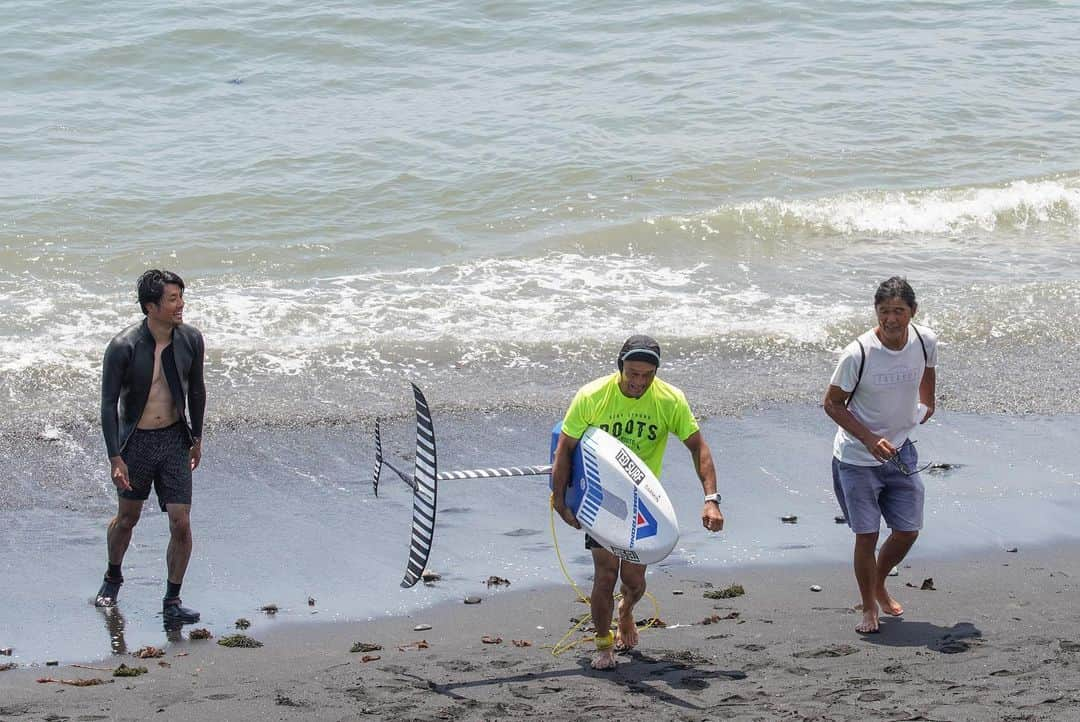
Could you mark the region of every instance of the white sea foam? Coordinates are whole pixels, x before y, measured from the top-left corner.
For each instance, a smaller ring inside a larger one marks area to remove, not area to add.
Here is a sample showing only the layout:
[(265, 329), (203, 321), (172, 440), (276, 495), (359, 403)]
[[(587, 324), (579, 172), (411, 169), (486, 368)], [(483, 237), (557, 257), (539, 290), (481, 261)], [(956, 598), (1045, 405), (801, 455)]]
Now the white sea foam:
[[(273, 374), (297, 374), (313, 362), (354, 370), (359, 356), (368, 363), (379, 360), (379, 350), (393, 346), (398, 363), (410, 344), (414, 346), (414, 365), (430, 364), (430, 350), (442, 344), (469, 344), (480, 354), (513, 355), (513, 345), (543, 343), (560, 344), (619, 338), (629, 329), (649, 329), (668, 338), (699, 338), (730, 334), (756, 334), (802, 342), (821, 339), (828, 324), (851, 309), (843, 304), (824, 304), (812, 294), (772, 294), (748, 281), (719, 281), (716, 269), (704, 263), (664, 264), (651, 256), (613, 254), (587, 257), (573, 253), (553, 253), (526, 259), (487, 259), (465, 263), (315, 279), (299, 285), (267, 280), (239, 289), (229, 280), (190, 289), (186, 320), (202, 329), (222, 371), (228, 375), (240, 365)], [(35, 313), (31, 297), (10, 298), (0, 323), (9, 332), (0, 338), (0, 370), (11, 372), (50, 367), (74, 367), (95, 374), (109, 337), (139, 316), (121, 311), (129, 306), (119, 300), (114, 304), (78, 290), (68, 293), (74, 311), (69, 315)], [(338, 350), (340, 355), (319, 356), (324, 349)]]
[(1045, 223), (1055, 223), (1073, 227), (1080, 226), (1080, 176), (1069, 175), (1040, 180), (1017, 180), (1001, 186), (950, 188), (909, 191), (852, 192), (810, 200), (790, 200), (771, 198), (721, 207), (697, 216), (673, 218), (680, 224), (696, 224), (706, 235), (726, 233), (731, 222), (756, 230), (764, 231), (801, 228), (825, 233), (898, 235), (907, 234), (951, 234), (973, 229), (991, 231), (1001, 227), (1023, 229)]

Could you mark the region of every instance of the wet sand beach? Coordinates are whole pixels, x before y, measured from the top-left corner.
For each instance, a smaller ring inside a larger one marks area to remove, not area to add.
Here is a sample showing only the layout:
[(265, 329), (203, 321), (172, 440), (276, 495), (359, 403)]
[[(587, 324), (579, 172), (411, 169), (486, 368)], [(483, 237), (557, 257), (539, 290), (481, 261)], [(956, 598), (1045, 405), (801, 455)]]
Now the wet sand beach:
[[(22, 668), (0, 674), (0, 719), (317, 720), (383, 719), (466, 720), (548, 717), (557, 719), (934, 720), (1073, 720), (1080, 697), (1080, 610), (1072, 602), (1080, 575), (1080, 548), (1069, 545), (1046, 549), (994, 550), (970, 558), (946, 560), (914, 555), (890, 584), (907, 609), (903, 619), (884, 619), (879, 635), (856, 635), (855, 584), (847, 564), (760, 567), (735, 570), (656, 569), (648, 580), (666, 628), (643, 630), (638, 650), (624, 655), (613, 673), (589, 670), (590, 644), (582, 644), (555, 658), (551, 649), (587, 609), (568, 586), (526, 592), (474, 584), (480, 604), (448, 603), (409, 615), (370, 622), (268, 626), (257, 616), (247, 634), (265, 643), (258, 649), (226, 648), (209, 641), (182, 640), (167, 646), (160, 660), (115, 656), (90, 665)], [(113, 679), (108, 671), (121, 663), (145, 665), (149, 673), (135, 679)], [(45, 676), (57, 679), (103, 678), (105, 685), (84, 688), (34, 681)], [(745, 587), (743, 597), (709, 600), (703, 595), (736, 583)], [(639, 620), (653, 615), (653, 603), (646, 598), (637, 609)], [(368, 642), (382, 649), (350, 653), (355, 642)], [(932, 577), (934, 590), (920, 588)]]
[[(294, 623), (356, 622), (404, 615), (477, 593), (475, 582), (495, 574), (512, 580), (514, 592), (564, 585), (553, 544), (546, 478), (445, 482), (440, 487), (436, 537), (429, 564), (444, 576), (435, 588), (400, 589), (409, 544), (412, 492), (398, 480), (386, 474), (376, 499), (371, 486), (372, 441), (367, 423), (326, 428), (221, 430), (209, 435), (193, 508), (195, 551), (182, 593), (186, 603), (202, 612), (202, 624), (216, 635), (227, 633), (236, 617), (261, 618), (263, 629)], [(52, 441), (12, 457), (10, 471), (27, 489), (25, 497), (9, 490), (18, 508), (0, 512), (0, 572), (5, 579), (27, 579), (0, 592), (0, 609), (20, 612), (0, 616), (0, 648), (13, 647), (12, 661), (25, 665), (56, 659), (63, 663), (100, 659), (115, 647), (115, 629), (123, 625), (127, 648), (164, 644), (160, 611), (167, 532), (166, 518), (148, 506), (125, 561), (126, 582), (119, 598), (123, 624), (91, 606), (104, 566), (104, 528), (114, 503), (105, 468), (74, 484), (68, 470), (98, 450), (97, 430), (89, 430), (63, 447)], [(706, 534), (698, 521), (701, 491), (685, 449), (670, 447), (663, 477), (679, 518), (681, 537), (676, 550), (655, 571), (677, 576), (698, 569), (736, 570), (761, 563), (791, 568), (848, 562), (852, 543), (850, 531), (833, 520), (838, 511), (828, 473), (829, 444), (834, 427), (819, 408), (787, 406), (744, 414), (703, 418), (702, 427), (716, 454), (727, 524), (723, 534)], [(1080, 496), (1075, 470), (1061, 460), (1061, 451), (1080, 430), (1078, 416), (1024, 417), (957, 414), (943, 411), (920, 432), (919, 450), (925, 460), (950, 465), (924, 474), (927, 490), (926, 526), (913, 554), (960, 556), (1077, 542), (1075, 516)], [(513, 411), (476, 415), (439, 411), (436, 417), (441, 470), (545, 462), (551, 417)], [(559, 523), (557, 540), (570, 575), (580, 583), (592, 572), (591, 558), (582, 548), (580, 534)], [(412, 418), (384, 421), (384, 450), (400, 467), (411, 465)], [(281, 610), (272, 621), (258, 610), (268, 602)], [(798, 524), (780, 523), (784, 515), (797, 515)]]

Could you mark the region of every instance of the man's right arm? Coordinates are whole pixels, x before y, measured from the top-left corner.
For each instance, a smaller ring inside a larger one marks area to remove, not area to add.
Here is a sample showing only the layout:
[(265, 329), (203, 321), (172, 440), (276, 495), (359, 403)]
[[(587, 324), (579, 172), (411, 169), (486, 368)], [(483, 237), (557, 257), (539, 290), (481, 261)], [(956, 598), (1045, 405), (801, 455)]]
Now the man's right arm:
[(886, 461), (898, 452), (888, 440), (873, 433), (853, 415), (847, 406), (847, 401), (850, 394), (837, 385), (830, 385), (824, 398), (823, 405), (826, 414), (845, 430), (861, 442), (874, 457), (881, 461)]
[(565, 495), (571, 476), (573, 453), (580, 440), (561, 432), (560, 433), (554, 456), (552, 472), (553, 502), (554, 509), (565, 522), (572, 527), (580, 529), (581, 526), (565, 502)]
[(120, 393), (127, 366), (128, 357), (122, 346), (114, 341), (107, 347), (103, 363), (101, 395), (101, 418), (102, 430), (111, 467), (111, 477), (115, 485), (122, 490), (130, 489), (127, 467), (120, 454), (119, 423), (118, 405)]

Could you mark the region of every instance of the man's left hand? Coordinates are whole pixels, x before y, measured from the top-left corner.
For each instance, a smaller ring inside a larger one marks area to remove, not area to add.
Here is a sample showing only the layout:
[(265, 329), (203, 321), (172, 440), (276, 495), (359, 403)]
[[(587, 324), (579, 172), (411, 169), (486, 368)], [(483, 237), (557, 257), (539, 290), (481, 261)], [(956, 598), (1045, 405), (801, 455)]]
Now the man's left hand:
[(702, 514), (702, 523), (704, 528), (711, 532), (718, 532), (723, 530), (724, 522), (724, 517), (717, 504), (711, 501), (705, 503)]
[(202, 453), (201, 448), (201, 438), (190, 449), (190, 462), (191, 470), (194, 471), (200, 465)]

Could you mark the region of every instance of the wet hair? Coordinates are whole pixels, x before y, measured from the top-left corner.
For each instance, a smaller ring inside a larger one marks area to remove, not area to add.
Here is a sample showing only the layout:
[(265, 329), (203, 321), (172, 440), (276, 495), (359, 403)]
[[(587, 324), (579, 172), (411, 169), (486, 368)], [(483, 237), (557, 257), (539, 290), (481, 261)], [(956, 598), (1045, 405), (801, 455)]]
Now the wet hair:
[(159, 305), (164, 294), (166, 284), (175, 284), (183, 291), (185, 287), (184, 281), (179, 276), (172, 272), (155, 269), (151, 269), (144, 272), (137, 281), (138, 299), (142, 311), (146, 316), (148, 303)]
[(916, 302), (915, 293), (905, 277), (894, 276), (880, 283), (875, 293), (874, 298), (874, 305), (875, 307), (888, 300), (899, 298), (913, 311), (916, 309)]

